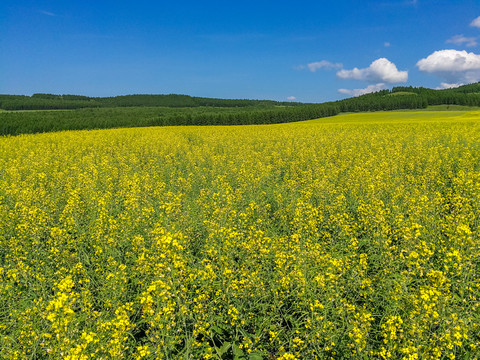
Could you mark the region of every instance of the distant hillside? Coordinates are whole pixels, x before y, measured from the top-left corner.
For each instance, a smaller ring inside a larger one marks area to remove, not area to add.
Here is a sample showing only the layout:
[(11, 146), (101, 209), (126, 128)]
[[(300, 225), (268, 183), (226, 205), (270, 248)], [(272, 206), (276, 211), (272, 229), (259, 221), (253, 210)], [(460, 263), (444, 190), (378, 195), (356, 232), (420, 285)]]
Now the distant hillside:
[(391, 90), (385, 90), (339, 101), (332, 103), (338, 105), (341, 112), (373, 111), (403, 109), (411, 109), (426, 108), (427, 106), (442, 105), (480, 106), (480, 83), (476, 83), (458, 87), (458, 88), (438, 90), (420, 87), (395, 87)]
[(480, 94), (480, 82), (474, 83), (453, 88), (437, 90), (421, 87), (393, 87), (392, 92), (408, 91), (413, 92), (418, 94), (433, 93), (453, 93), (476, 94)]
[(416, 94), (427, 100), (428, 105), (452, 105), (475, 106), (480, 106), (480, 83), (475, 83), (473, 84), (465, 85), (456, 88), (437, 90), (421, 87), (395, 87), (391, 90), (394, 95), (396, 93), (407, 92)]
[(39, 93), (31, 96), (11, 95), (0, 95), (0, 109), (9, 110), (37, 110), (60, 109), (94, 108), (103, 107), (132, 107), (136, 106), (147, 107), (199, 107), (203, 106), (216, 107), (258, 107), (291, 106), (299, 105), (302, 103), (288, 102), (280, 102), (268, 100), (223, 99), (196, 97), (185, 95), (170, 94), (166, 95), (128, 95), (112, 97), (90, 97), (78, 95), (65, 95), (45, 94)]
[(404, 109), (419, 109), (426, 108), (429, 104), (424, 98), (414, 93), (403, 92), (401, 96), (395, 96), (390, 90), (383, 90), (378, 92), (366, 94), (361, 96), (346, 99), (330, 103), (330, 104), (338, 106), (340, 112), (359, 112), (380, 111), (384, 111)]
[[(269, 100), (225, 99), (197, 97), (176, 94), (160, 95), (128, 95), (112, 97), (92, 97), (77, 95), (60, 95), (39, 93), (31, 96), (13, 95), (0, 95), (0, 109), (9, 110), (34, 110), (118, 107), (158, 107), (181, 108), (209, 107), (230, 108), (251, 108), (262, 109), (284, 107), (294, 107), (312, 105), (295, 102), (280, 102)], [(430, 105), (447, 105), (480, 106), (480, 82), (451, 89), (437, 90), (420, 87), (403, 86), (395, 87), (391, 90), (385, 90), (339, 101), (324, 103), (338, 107), (338, 112), (370, 111), (425, 108)]]

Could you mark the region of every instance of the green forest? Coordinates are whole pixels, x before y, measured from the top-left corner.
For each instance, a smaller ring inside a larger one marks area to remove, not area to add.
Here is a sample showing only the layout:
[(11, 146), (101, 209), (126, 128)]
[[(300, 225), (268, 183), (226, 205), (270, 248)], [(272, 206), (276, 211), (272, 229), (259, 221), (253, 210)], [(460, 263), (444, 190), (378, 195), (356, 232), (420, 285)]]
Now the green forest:
[[(91, 97), (76, 95), (35, 94), (31, 96), (15, 95), (0, 95), (0, 135), (11, 135), (68, 130), (117, 128), (122, 127), (191, 125), (231, 125), (270, 124), (300, 121), (336, 115), (340, 113), (353, 112), (386, 111), (408, 109), (423, 109), (429, 106), (445, 105), (480, 106), (480, 82), (452, 89), (436, 90), (420, 87), (395, 87), (391, 90), (386, 90), (337, 101), (317, 104), (308, 104), (296, 102), (280, 102), (269, 100), (225, 99), (206, 98), (172, 94), (166, 95), (130, 95), (111, 97)], [(56, 110), (54, 111), (28, 111), (30, 110)]]
[(128, 95), (112, 97), (90, 97), (78, 95), (61, 95), (37, 93), (31, 96), (13, 95), (0, 95), (0, 109), (9, 110), (40, 110), (63, 109), (93, 108), (108, 107), (134, 107), (138, 106), (147, 107), (200, 107), (204, 106), (213, 107), (249, 107), (256, 106), (261, 107), (302, 105), (301, 103), (281, 102), (266, 100), (219, 99), (211, 98), (194, 97), (186, 95), (171, 94), (165, 95)]

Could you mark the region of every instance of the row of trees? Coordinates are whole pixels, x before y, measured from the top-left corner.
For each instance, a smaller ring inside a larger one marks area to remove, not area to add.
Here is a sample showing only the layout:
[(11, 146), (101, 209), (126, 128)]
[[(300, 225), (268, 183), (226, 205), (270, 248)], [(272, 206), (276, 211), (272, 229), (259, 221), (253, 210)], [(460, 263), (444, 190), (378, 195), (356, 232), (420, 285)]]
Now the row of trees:
[[(200, 98), (183, 95), (131, 95), (106, 98), (90, 98), (83, 96), (69, 95), (35, 94), (31, 97), (11, 95), (0, 95), (0, 108), (7, 110), (38, 110), (61, 109), (132, 107), (157, 107), (182, 108), (189, 107), (193, 108), (200, 107), (245, 108), (249, 123), (275, 123), (288, 121), (287, 117), (291, 116), (292, 121), (306, 120), (305, 114), (313, 114), (312, 118), (332, 115), (332, 111), (336, 113), (343, 112), (374, 111), (423, 108), (430, 104), (424, 96), (420, 97), (416, 94), (399, 96), (390, 96), (390, 91), (386, 90), (380, 92), (334, 102), (319, 104), (288, 103), (264, 100), (237, 100)], [(225, 123), (225, 120), (205, 120), (205, 124), (216, 123)], [(241, 123), (236, 114), (229, 117), (235, 124)], [(190, 122), (182, 118), (181, 123)], [(190, 120), (196, 124), (200, 120)], [(456, 94), (460, 96), (467, 96), (464, 94)], [(162, 120), (170, 123), (170, 120)], [(333, 110), (324, 111), (328, 108)]]
[(86, 108), (98, 107), (102, 107), (102, 104), (95, 101), (73, 100), (40, 99), (27, 97), (26, 99), (8, 99), (8, 98), (4, 100), (0, 99), (0, 108), (4, 110), (60, 110)]
[[(92, 107), (133, 107), (137, 106), (150, 107), (168, 107), (172, 108), (183, 107), (254, 107), (265, 109), (280, 106), (287, 107), (306, 106), (306, 104), (265, 100), (225, 99), (206, 98), (175, 94), (163, 95), (130, 95), (111, 97), (90, 97), (78, 95), (35, 94), (31, 96), (7, 95), (0, 95), (0, 109), (9, 110), (36, 110), (59, 109), (72, 109)], [(394, 87), (391, 91), (383, 90), (375, 93), (333, 102), (328, 104), (338, 106), (340, 112), (373, 111), (404, 109), (413, 109), (424, 108), (429, 105), (452, 104), (470, 106), (480, 106), (480, 83), (476, 83), (459, 87), (454, 89), (436, 90), (420, 87)]]
[(188, 125), (240, 125), (263, 124), (274, 124), (300, 121), (337, 115), (340, 112), (339, 107), (329, 104), (320, 104), (316, 105), (309, 105), (286, 108), (280, 108), (264, 110), (255, 110), (230, 113), (206, 114), (178, 114), (167, 116), (157, 118), (152, 125), (163, 126)]
[(386, 90), (334, 102), (319, 104), (306, 104), (256, 100), (236, 100), (199, 98), (182, 95), (132, 95), (107, 98), (95, 98), (73, 95), (36, 94), (32, 96), (0, 95), (0, 107), (7, 110), (62, 109), (79, 109), (72, 112), (45, 112), (41, 114), (24, 112), (20, 113), (0, 113), (0, 135), (66, 130), (144, 126), (199, 125), (226, 125), (271, 124), (300, 121), (331, 116), (344, 112), (361, 112), (406, 109), (420, 109), (432, 105), (451, 104), (473, 106), (480, 106), (480, 83), (454, 89), (442, 90), (408, 87), (394, 87), (392, 91)]
[(289, 106), (302, 105), (301, 103), (281, 102), (266, 100), (224, 99), (194, 97), (186, 95), (168, 94), (170, 95), (130, 95), (111, 97), (90, 97), (78, 95), (35, 94), (31, 96), (5, 95), (0, 95), (0, 109), (9, 110), (37, 110), (60, 109), (73, 109), (91, 107), (133, 107), (137, 106), (150, 107), (201, 107), (205, 106), (212, 107), (260, 107)]
[(299, 121), (336, 115), (340, 112), (338, 106), (323, 104), (283, 108), (276, 108), (262, 109), (253, 107), (247, 108), (176, 108), (168, 109), (164, 108), (160, 113), (158, 108), (150, 107), (78, 109), (74, 111), (17, 112), (0, 112), (0, 135), (16, 135), (28, 133), (49, 132), (66, 130), (99, 129), (130, 127), (158, 126), (195, 125), (231, 125), (272, 124)]

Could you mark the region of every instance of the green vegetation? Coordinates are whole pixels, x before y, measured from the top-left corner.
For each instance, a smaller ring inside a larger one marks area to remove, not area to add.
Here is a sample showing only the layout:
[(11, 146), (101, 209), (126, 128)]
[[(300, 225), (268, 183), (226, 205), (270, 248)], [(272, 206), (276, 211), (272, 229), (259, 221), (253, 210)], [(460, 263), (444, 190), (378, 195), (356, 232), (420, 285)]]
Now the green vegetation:
[[(479, 112), (437, 112), (414, 111), (346, 114), (312, 121), (266, 126), (158, 127), (83, 131), (0, 137), (0, 357), (5, 360), (30, 359), (220, 360), (401, 359), (435, 360), (480, 358), (480, 131)], [(83, 109), (97, 114), (108, 109)]]
[(424, 109), (429, 105), (428, 101), (422, 97), (415, 94), (411, 95), (395, 96), (390, 96), (391, 92), (388, 90), (383, 90), (378, 92), (364, 95), (339, 101), (332, 103), (339, 107), (340, 112), (358, 112), (381, 111), (405, 109)]
[(0, 95), (0, 108), (7, 110), (36, 110), (59, 109), (93, 108), (104, 107), (133, 107), (137, 106), (148, 107), (201, 107), (205, 106), (214, 107), (271, 107), (275, 105), (292, 106), (298, 105), (301, 103), (287, 102), (280, 102), (268, 100), (221, 99), (209, 98), (193, 97), (186, 95), (178, 95), (174, 94), (164, 95), (130, 95), (111, 97), (90, 97), (78, 95), (33, 94), (31, 97), (27, 96), (11, 95)]
[(422, 87), (395, 87), (392, 89), (392, 93), (403, 93), (407, 92), (416, 94), (423, 99), (425, 99), (428, 105), (453, 105), (476, 106), (480, 106), (480, 83), (476, 83), (474, 84), (466, 85), (456, 88), (440, 90), (435, 90)]
[(391, 96), (395, 96), (410, 95), (414, 95), (416, 96), (417, 94), (413, 92), (401, 91), (397, 91), (399, 92), (393, 92), (387, 95)]
[[(35, 94), (31, 96), (13, 95), (0, 95), (0, 135), (11, 135), (68, 130), (118, 128), (126, 127), (193, 125), (239, 125), (284, 123), (308, 120), (336, 115), (340, 113), (424, 109), (431, 107), (435, 110), (459, 110), (480, 106), (480, 83), (463, 86), (455, 89), (437, 90), (409, 87), (398, 87), (344, 100), (319, 104), (309, 104), (263, 100), (241, 100), (202, 98), (183, 95), (131, 95), (112, 97), (90, 97), (78, 95)], [(32, 110), (57, 110), (53, 111), (30, 111)]]
[(292, 122), (324, 117), (338, 114), (338, 107), (326, 104), (281, 108), (274, 107), (266, 108), (251, 107), (247, 108), (216, 108), (208, 107), (186, 108), (144, 107), (91, 108), (59, 111), (5, 112), (0, 113), (0, 135), (11, 135), (68, 130), (95, 129), (102, 129), (128, 127), (187, 125), (233, 125), (268, 124)]
[(480, 106), (475, 106), (455, 105), (431, 105), (433, 106), (428, 106), (426, 110), (433, 111), (459, 111), (466, 110), (470, 111), (475, 110), (480, 110)]

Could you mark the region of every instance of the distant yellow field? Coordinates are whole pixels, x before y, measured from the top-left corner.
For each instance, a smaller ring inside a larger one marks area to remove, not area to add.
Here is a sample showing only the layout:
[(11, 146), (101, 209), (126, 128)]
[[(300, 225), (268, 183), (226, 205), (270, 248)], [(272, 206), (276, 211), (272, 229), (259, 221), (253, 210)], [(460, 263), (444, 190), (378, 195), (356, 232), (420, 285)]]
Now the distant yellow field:
[(436, 122), (449, 121), (453, 119), (457, 122), (465, 120), (470, 121), (475, 121), (480, 119), (480, 111), (467, 111), (463, 110), (455, 111), (428, 111), (407, 110), (403, 111), (376, 112), (370, 113), (355, 113), (338, 115), (333, 117), (306, 121), (301, 124), (316, 123), (328, 123), (332, 122), (337, 123), (364, 122), (368, 123), (381, 122), (379, 123), (392, 122), (401, 123), (408, 122), (422, 122), (426, 121), (431, 122)]
[(0, 355), (6, 359), (336, 359), (340, 358), (385, 359), (472, 359), (480, 357), (480, 112), (424, 112), (350, 114), (286, 125), (145, 128), (65, 132), (0, 138)]

